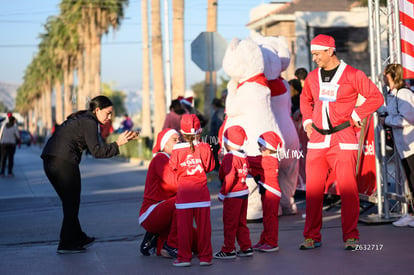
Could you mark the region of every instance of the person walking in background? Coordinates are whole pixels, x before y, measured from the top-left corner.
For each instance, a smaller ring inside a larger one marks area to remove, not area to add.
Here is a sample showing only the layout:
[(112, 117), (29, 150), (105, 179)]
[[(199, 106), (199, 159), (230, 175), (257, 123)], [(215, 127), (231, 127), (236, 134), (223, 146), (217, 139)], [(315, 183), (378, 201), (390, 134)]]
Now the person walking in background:
[(7, 169), (8, 173), (7, 176), (14, 177), (13, 171), (14, 161), (14, 157), (16, 149), (16, 145), (20, 142), (20, 135), (18, 130), (17, 123), (15, 117), (11, 115), (12, 116), (8, 116), (8, 122), (3, 124), (0, 130), (0, 135), (1, 165), (1, 169), (0, 176), (3, 177), (5, 176), (6, 164), (7, 162)]
[(291, 109), (291, 113), (292, 117), (298, 110), (299, 112), (300, 102), (300, 95), (302, 91), (302, 87), (300, 81), (297, 79), (292, 79), (288, 81), (288, 82), (290, 86), (291, 101), (292, 103)]
[(299, 160), (299, 169), (297, 187), (298, 190), (305, 190), (306, 176), (306, 162), (307, 146), (308, 138), (306, 133), (303, 127), (302, 120), (302, 115), (300, 109), (300, 95), (302, 91), (301, 83), (299, 79), (292, 79), (288, 82), (290, 86), (292, 104), (291, 115), (296, 130), (298, 135), (299, 141), (299, 149), (303, 156)]
[[(149, 256), (151, 248), (156, 248), (156, 255), (170, 256), (176, 258), (178, 244), (177, 243), (175, 210), (175, 205), (177, 189), (177, 185), (175, 177), (169, 166), (169, 162), (173, 147), (179, 140), (178, 132), (175, 129), (167, 128), (158, 133), (156, 143), (152, 151), (154, 156), (149, 165), (145, 185), (143, 200), (139, 215), (139, 224), (147, 231), (141, 244), (140, 250), (143, 255)], [(174, 233), (170, 235), (171, 228)], [(175, 223), (172, 229), (173, 220)]]
[[(224, 244), (220, 251), (214, 254), (214, 258), (221, 259), (231, 259), (236, 257), (236, 255), (243, 256), (249, 256), (253, 255), (253, 251), (250, 238), (250, 232), (247, 226), (247, 212), (249, 188), (246, 184), (246, 179), (248, 172), (247, 154), (241, 148), (247, 140), (246, 133), (242, 127), (236, 125), (230, 127), (224, 132), (223, 141), (227, 152), (224, 156), (219, 171), (219, 177), (223, 183), (219, 194), (218, 199), (223, 202), (223, 220)], [(241, 250), (236, 252), (235, 242), (236, 238)]]
[(183, 114), (181, 121), (181, 131), (186, 142), (176, 144), (173, 149), (169, 163), (171, 168), (175, 172), (177, 180), (176, 213), (177, 217), (178, 243), (178, 253), (177, 258), (173, 263), (174, 266), (191, 266), (192, 252), (193, 234), (192, 236), (193, 222), (195, 221), (197, 232), (197, 255), (200, 261), (201, 266), (211, 265), (212, 254), (211, 233), (210, 206), (211, 205), (210, 194), (207, 185), (207, 178), (206, 173), (212, 171), (215, 166), (215, 161), (212, 153), (209, 144), (204, 142), (199, 142), (200, 136), (202, 129), (199, 120), (195, 114)]
[(169, 112), (166, 116), (164, 122), (163, 128), (161, 129), (171, 128), (177, 130), (175, 131), (180, 131), (180, 122), (182, 115), (186, 113), (186, 112), (181, 103), (179, 99), (176, 99), (172, 100), (169, 108)]
[(126, 112), (124, 115), (124, 119), (121, 123), (122, 129), (122, 131), (131, 131), (133, 127), (133, 125), (134, 125), (132, 120), (128, 115)]
[(112, 134), (114, 130), (112, 124), (112, 120), (110, 119), (111, 120), (107, 120), (104, 124), (100, 124), (100, 135), (103, 143), (107, 143), (107, 138), (108, 138), (110, 134)]
[(214, 98), (212, 102), (213, 112), (211, 118), (209, 135), (210, 137), (210, 145), (211, 145), (216, 164), (215, 170), (218, 171), (220, 166), (219, 160), (218, 157), (218, 153), (220, 149), (220, 145), (218, 141), (218, 138), (219, 130), (223, 123), (224, 119), (224, 108), (222, 104), (222, 100), (218, 98)]
[(105, 144), (100, 142), (98, 130), (98, 126), (105, 123), (112, 118), (113, 105), (109, 98), (102, 96), (97, 96), (90, 101), (88, 110), (82, 110), (72, 114), (57, 128), (44, 147), (41, 156), (45, 173), (62, 202), (63, 214), (63, 219), (60, 234), (60, 238), (57, 253), (64, 254), (85, 252), (87, 247), (93, 243), (96, 238), (88, 236), (82, 231), (78, 217), (80, 203), (81, 183), (81, 178), (79, 164), (81, 160), (82, 152), (88, 148), (91, 154), (97, 158), (108, 158), (119, 154), (119, 146), (127, 143), (131, 140), (137, 138), (137, 133), (129, 131), (125, 131), (118, 136), (117, 141), (109, 144)]
[[(305, 240), (300, 246), (301, 250), (311, 249), (321, 246), (322, 209), (325, 185), (329, 169), (332, 169), (341, 199), (342, 238), (346, 250), (353, 250), (357, 247), (359, 240), (359, 232), (357, 228), (360, 210), (359, 201), (359, 196), (356, 178), (356, 166), (358, 146), (356, 131), (353, 127), (362, 128), (362, 120), (377, 110), (384, 102), (383, 96), (376, 86), (363, 72), (348, 65), (337, 57), (334, 38), (327, 35), (320, 34), (311, 41), (311, 51), (313, 58), (319, 68), (310, 72), (305, 81), (300, 100), (300, 109), (303, 116), (303, 126), (309, 138), (306, 162), (306, 219), (303, 233)], [(366, 99), (360, 106), (356, 107), (355, 108), (359, 93)]]
[[(383, 72), (385, 84), (389, 89), (386, 98), (386, 105), (385, 112), (386, 116), (380, 118), (381, 123), (391, 127), (393, 135), (395, 147), (401, 160), (408, 183), (409, 189), (406, 193), (411, 192), (411, 198), (413, 197), (414, 191), (414, 106), (414, 93), (409, 89), (404, 87), (403, 72), (403, 67), (399, 64), (388, 64)], [(404, 215), (398, 220), (392, 223), (393, 225), (398, 227), (407, 226), (414, 227), (414, 215), (413, 202), (411, 200), (408, 214)]]
[(278, 210), (282, 194), (278, 179), (279, 173), (279, 152), (282, 147), (282, 140), (274, 131), (269, 131), (260, 135), (257, 141), (261, 155), (255, 156), (248, 156), (248, 160), (250, 168), (250, 173), (255, 179), (259, 186), (259, 191), (263, 208), (263, 230), (260, 236), (260, 240), (253, 246), (253, 249), (262, 252), (274, 252), (279, 250), (278, 241), (278, 229), (279, 225), (278, 216)]
[(301, 67), (301, 68), (296, 69), (294, 74), (297, 80), (298, 79), (300, 81), (302, 88), (304, 85), (305, 79), (307, 78), (308, 72), (306, 69)]
[(196, 115), (200, 122), (200, 124), (202, 128), (206, 126), (208, 122), (208, 118), (203, 115), (194, 105), (193, 107), (193, 97), (187, 97), (185, 98), (181, 96), (178, 97), (178, 98), (182, 104), (183, 108), (184, 108), (186, 113), (189, 114), (196, 114)]

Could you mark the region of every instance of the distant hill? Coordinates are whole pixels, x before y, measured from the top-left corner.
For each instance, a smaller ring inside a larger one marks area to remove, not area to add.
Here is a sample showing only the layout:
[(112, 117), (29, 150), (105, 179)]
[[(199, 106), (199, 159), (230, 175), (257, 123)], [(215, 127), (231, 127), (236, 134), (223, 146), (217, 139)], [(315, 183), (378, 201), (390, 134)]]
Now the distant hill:
[(0, 82), (0, 101), (4, 103), (4, 104), (9, 110), (13, 110), (15, 107), (15, 100), (17, 92), (17, 88), (20, 86), (18, 84), (14, 84), (2, 82)]
[[(13, 110), (15, 107), (15, 101), (17, 93), (17, 89), (19, 86), (19, 84), (14, 84), (10, 83), (0, 82), (0, 101), (4, 103), (4, 104), (9, 110)], [(141, 108), (141, 92), (127, 91), (127, 98), (125, 102), (128, 113), (133, 114), (140, 112)]]

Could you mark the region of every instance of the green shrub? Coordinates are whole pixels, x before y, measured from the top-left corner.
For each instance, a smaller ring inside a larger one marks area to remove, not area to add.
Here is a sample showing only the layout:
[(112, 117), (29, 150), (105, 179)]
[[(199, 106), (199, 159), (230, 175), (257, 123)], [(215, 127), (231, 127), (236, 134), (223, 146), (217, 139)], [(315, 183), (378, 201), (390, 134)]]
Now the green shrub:
[[(128, 159), (135, 158), (145, 160), (150, 160), (152, 157), (152, 151), (150, 142), (144, 138), (140, 138), (137, 140), (133, 140), (124, 145), (120, 147), (120, 155), (118, 156)], [(108, 137), (107, 142), (112, 142), (116, 141), (119, 135), (120, 134), (112, 134)]]

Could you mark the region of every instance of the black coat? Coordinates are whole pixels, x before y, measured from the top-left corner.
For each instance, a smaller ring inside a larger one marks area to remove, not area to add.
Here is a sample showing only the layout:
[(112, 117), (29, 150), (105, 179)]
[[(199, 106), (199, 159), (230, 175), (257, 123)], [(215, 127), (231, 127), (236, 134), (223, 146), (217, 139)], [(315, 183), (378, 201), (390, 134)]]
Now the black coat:
[(95, 158), (109, 158), (118, 154), (119, 154), (119, 148), (116, 142), (108, 144), (102, 143), (100, 142), (98, 129), (99, 123), (94, 114), (88, 111), (69, 118), (57, 128), (46, 144), (41, 155), (43, 159), (49, 156), (60, 158), (76, 164), (79, 164), (81, 160), (82, 152), (87, 148)]

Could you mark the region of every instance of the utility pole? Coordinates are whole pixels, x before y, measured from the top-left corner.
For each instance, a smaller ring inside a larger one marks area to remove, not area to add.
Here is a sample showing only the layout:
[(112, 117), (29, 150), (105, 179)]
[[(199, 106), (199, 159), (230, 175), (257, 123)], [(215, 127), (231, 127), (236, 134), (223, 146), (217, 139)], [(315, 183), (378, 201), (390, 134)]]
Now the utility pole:
[(169, 106), (171, 102), (171, 64), (170, 51), (169, 32), (170, 34), (169, 27), (169, 7), (168, 0), (164, 0), (164, 20), (165, 42), (165, 83), (166, 87), (165, 91), (166, 95), (166, 111), (168, 114), (169, 110)]
[[(217, 88), (216, 81), (216, 71), (207, 71), (205, 78), (205, 88), (204, 115), (211, 121), (211, 102), (215, 96), (215, 92)], [(217, 12), (218, 0), (208, 0), (207, 15), (207, 32), (217, 32)]]

